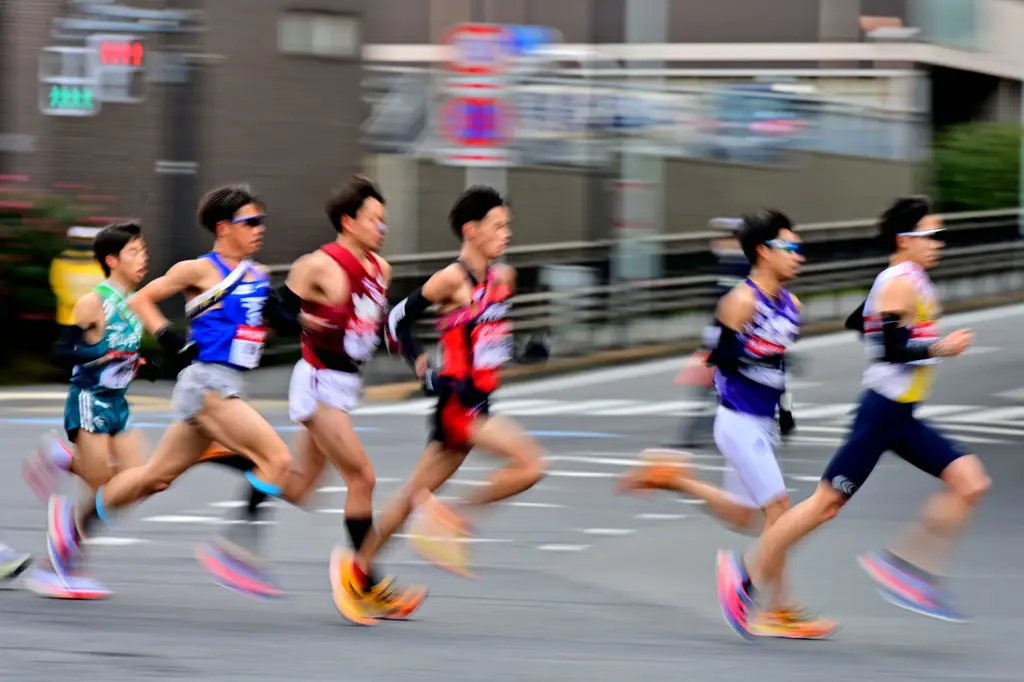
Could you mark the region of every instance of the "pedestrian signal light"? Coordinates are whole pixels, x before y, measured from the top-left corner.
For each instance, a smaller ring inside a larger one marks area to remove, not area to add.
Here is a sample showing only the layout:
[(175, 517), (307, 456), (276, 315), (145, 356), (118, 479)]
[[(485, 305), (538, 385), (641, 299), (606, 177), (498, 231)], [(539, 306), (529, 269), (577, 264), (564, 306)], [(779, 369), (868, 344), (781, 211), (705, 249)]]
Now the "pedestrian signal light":
[(100, 44), (100, 58), (102, 66), (121, 66), (142, 67), (145, 53), (144, 47), (140, 41), (105, 41)]

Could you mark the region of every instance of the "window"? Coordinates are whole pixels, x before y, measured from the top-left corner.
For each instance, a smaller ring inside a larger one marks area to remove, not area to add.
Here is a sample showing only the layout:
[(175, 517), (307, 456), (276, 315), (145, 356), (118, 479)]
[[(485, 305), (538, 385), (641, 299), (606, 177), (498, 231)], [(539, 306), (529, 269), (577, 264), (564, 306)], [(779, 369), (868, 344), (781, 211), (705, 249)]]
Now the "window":
[(355, 17), (345, 15), (310, 12), (288, 12), (281, 17), (278, 28), (278, 46), (280, 51), (285, 54), (335, 58), (351, 58), (359, 56), (359, 25)]

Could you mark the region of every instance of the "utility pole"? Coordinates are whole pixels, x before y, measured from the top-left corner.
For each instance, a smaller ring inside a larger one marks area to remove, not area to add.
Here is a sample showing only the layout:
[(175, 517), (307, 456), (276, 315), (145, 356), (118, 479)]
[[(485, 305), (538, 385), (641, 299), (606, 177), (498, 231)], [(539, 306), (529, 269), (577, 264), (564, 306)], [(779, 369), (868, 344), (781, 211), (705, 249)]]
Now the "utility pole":
[(201, 17), (202, 0), (167, 0), (166, 9), (192, 18), (165, 33), (164, 63), (154, 77), (164, 85), (162, 113), (163, 117), (161, 155), (154, 167), (160, 182), (160, 223), (164, 243), (161, 252), (167, 260), (160, 269), (179, 261), (194, 258), (204, 249), (195, 219), (195, 212), (201, 194), (200, 171), (202, 156), (203, 61), (201, 40), (202, 32)]

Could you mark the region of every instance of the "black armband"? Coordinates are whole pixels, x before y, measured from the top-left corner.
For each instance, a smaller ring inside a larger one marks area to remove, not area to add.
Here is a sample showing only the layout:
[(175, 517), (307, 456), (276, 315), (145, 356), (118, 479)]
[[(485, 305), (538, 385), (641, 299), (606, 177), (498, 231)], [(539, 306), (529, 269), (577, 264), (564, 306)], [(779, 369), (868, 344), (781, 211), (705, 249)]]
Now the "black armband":
[(718, 322), (720, 330), (717, 343), (707, 358), (706, 365), (715, 366), (727, 371), (734, 371), (738, 369), (743, 349), (737, 331)]
[(520, 348), (517, 354), (517, 362), (524, 365), (544, 363), (548, 361), (551, 353), (550, 348), (550, 341), (546, 334), (536, 334), (530, 336)]
[(402, 355), (413, 368), (417, 359), (422, 353), (422, 348), (413, 336), (412, 329), (413, 323), (433, 304), (423, 296), (421, 286), (394, 307), (389, 314), (385, 334), (385, 339), (389, 352)]
[(927, 359), (931, 357), (929, 347), (919, 345), (909, 346), (909, 329), (901, 324), (901, 315), (892, 312), (882, 314), (882, 325), (884, 352), (881, 360), (885, 362), (898, 363), (908, 363)]
[(864, 334), (864, 322), (863, 313), (866, 301), (851, 313), (845, 321), (844, 327), (849, 330), (854, 331), (862, 335)]
[(154, 335), (160, 346), (172, 356), (182, 355), (191, 348), (194, 348), (194, 344), (190, 343), (185, 335), (176, 329), (172, 323), (167, 323)]
[(72, 325), (63, 328), (51, 351), (50, 359), (53, 364), (63, 369), (71, 369), (75, 366), (100, 359), (106, 354), (106, 344), (102, 343), (92, 346), (81, 342), (87, 330), (77, 325)]
[(301, 310), (301, 299), (286, 285), (282, 285), (271, 294), (267, 299), (263, 309), (263, 317), (268, 325), (280, 334), (297, 334), (301, 332), (301, 326), (299, 322), (299, 317)]

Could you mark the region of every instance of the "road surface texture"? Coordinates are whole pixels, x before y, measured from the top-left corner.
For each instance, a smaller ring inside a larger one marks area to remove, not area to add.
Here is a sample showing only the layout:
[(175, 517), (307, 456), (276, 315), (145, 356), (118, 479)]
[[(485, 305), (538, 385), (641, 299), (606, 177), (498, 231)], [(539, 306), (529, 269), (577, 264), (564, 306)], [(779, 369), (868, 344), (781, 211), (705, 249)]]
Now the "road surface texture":
[[(144, 503), (110, 526), (95, 550), (95, 571), (116, 592), (111, 599), (96, 603), (48, 601), (31, 595), (17, 581), (0, 594), (0, 680), (15, 682), (66, 680), (316, 681), (397, 682), (407, 680), (485, 682), (671, 680), (711, 681), (1022, 680), (1024, 620), (1024, 509), (1019, 492), (1024, 479), (1024, 348), (1024, 305), (950, 317), (945, 327), (969, 325), (978, 333), (974, 350), (941, 366), (936, 392), (925, 414), (984, 457), (996, 484), (952, 567), (952, 586), (974, 623), (954, 626), (900, 611), (883, 602), (854, 561), (858, 553), (878, 546), (893, 534), (937, 483), (889, 457), (836, 522), (804, 545), (793, 562), (796, 583), (806, 603), (840, 620), (843, 628), (831, 642), (740, 641), (726, 628), (715, 601), (713, 567), (716, 548), (746, 546), (747, 540), (721, 529), (689, 501), (664, 495), (641, 498), (617, 497), (613, 482), (643, 447), (672, 441), (682, 417), (695, 407), (672, 381), (682, 358), (518, 384), (502, 391), (495, 409), (519, 418), (542, 441), (552, 458), (551, 475), (532, 491), (500, 507), (482, 521), (475, 549), (480, 579), (459, 579), (420, 562), (400, 539), (385, 564), (405, 581), (426, 582), (432, 593), (414, 621), (361, 628), (346, 624), (333, 609), (326, 572), (331, 544), (343, 541), (344, 488), (332, 472), (308, 511), (276, 509), (269, 546), (289, 598), (268, 603), (250, 600), (210, 584), (193, 559), (193, 546), (230, 515), (243, 481), (209, 465), (190, 472), (168, 492)], [(802, 341), (805, 371), (793, 381), (800, 433), (779, 451), (795, 499), (806, 497), (844, 434), (859, 388), (862, 350), (852, 333)], [(44, 511), (21, 480), (20, 464), (44, 430), (59, 428), (61, 393), (29, 388), (0, 393), (0, 541), (44, 554)], [(377, 468), (379, 497), (388, 496), (411, 470), (425, 440), (427, 399), (367, 406), (354, 416)], [(169, 420), (166, 395), (138, 397), (136, 420), (153, 444)], [(483, 481), (494, 462), (475, 455), (443, 495), (456, 495)], [(277, 399), (260, 399), (256, 404), (290, 440), (297, 430), (287, 422), (282, 384)], [(694, 459), (711, 480), (719, 479), (722, 461), (714, 450), (703, 450)]]

